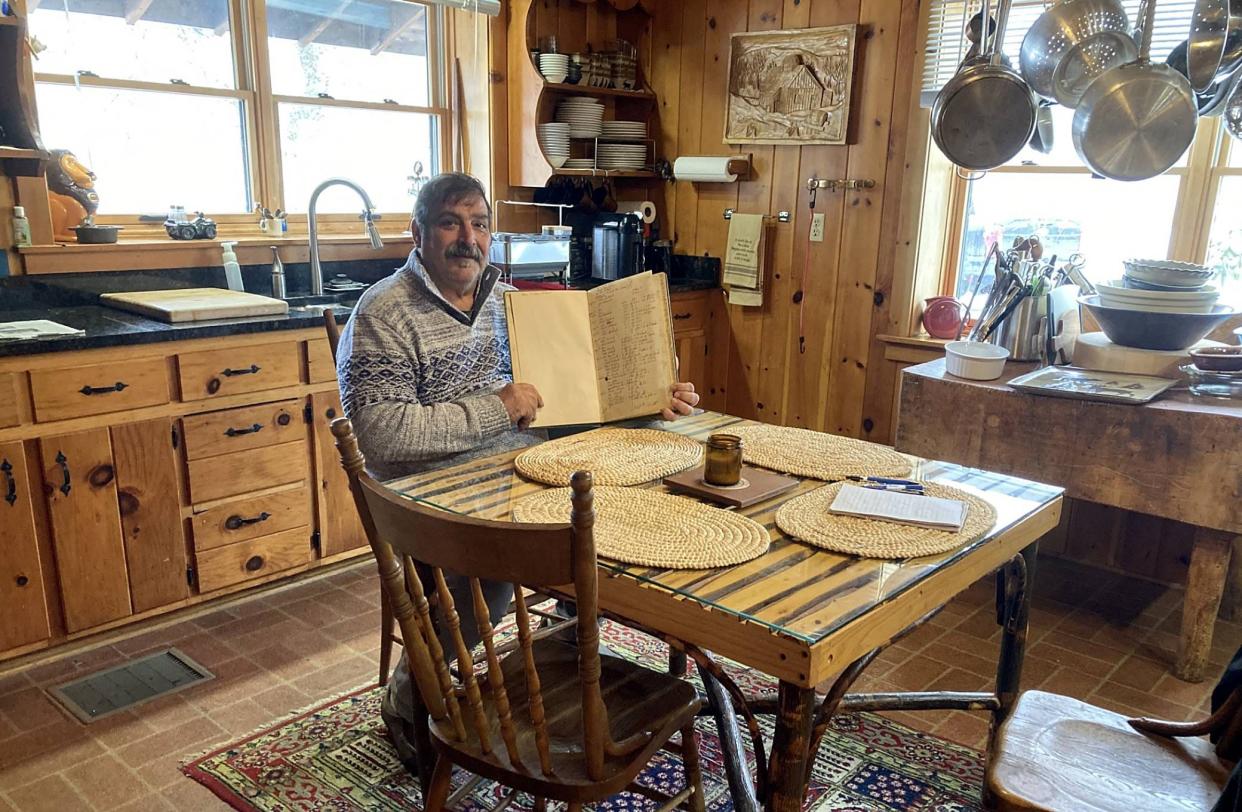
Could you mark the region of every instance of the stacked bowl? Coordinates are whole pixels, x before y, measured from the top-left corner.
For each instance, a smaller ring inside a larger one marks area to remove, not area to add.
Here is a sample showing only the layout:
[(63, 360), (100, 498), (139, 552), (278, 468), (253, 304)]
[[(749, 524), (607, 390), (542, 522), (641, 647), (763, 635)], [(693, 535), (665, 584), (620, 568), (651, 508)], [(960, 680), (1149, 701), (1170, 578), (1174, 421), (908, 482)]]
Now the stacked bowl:
[(549, 162), (555, 168), (561, 168), (570, 157), (570, 125), (565, 123), (551, 122), (537, 125), (537, 135), (539, 143)]
[(561, 83), (565, 81), (568, 75), (569, 67), (569, 55), (554, 53), (539, 53), (538, 60), (540, 73), (550, 82)]
[(602, 133), (602, 123), (605, 106), (600, 102), (589, 97), (573, 97), (559, 103), (556, 113), (556, 121), (570, 125), (570, 138), (598, 138)]

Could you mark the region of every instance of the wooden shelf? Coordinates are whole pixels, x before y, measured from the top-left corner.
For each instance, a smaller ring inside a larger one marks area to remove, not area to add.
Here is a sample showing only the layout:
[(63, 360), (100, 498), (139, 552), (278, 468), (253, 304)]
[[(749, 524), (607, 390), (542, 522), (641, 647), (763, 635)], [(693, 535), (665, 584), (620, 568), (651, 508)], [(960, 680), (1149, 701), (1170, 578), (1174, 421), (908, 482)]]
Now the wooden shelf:
[(0, 26), (9, 26), (20, 27), (24, 24), (22, 18), (9, 15), (11, 16), (0, 16)]
[(554, 169), (553, 174), (558, 176), (616, 178), (657, 178), (660, 176), (655, 172), (648, 170), (620, 169), (600, 169)]
[(43, 150), (4, 146), (0, 146), (0, 160), (17, 159), (24, 159), (45, 160), (49, 158), (49, 153)]
[(626, 98), (654, 102), (656, 98), (655, 94), (645, 90), (632, 90), (598, 87), (574, 84), (545, 82), (543, 88), (547, 91), (592, 96)]
[(3, 169), (3, 173), (10, 177), (32, 177), (44, 174), (49, 157), (49, 153), (40, 149), (36, 149), (0, 146), (0, 165)]

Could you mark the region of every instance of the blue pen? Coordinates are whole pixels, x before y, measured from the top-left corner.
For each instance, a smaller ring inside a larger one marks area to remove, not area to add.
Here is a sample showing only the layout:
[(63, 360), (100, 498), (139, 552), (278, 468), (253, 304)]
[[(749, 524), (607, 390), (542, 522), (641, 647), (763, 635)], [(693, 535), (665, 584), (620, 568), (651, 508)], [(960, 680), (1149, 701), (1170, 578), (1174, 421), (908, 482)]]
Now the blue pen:
[(872, 484), (865, 484), (861, 486), (866, 489), (880, 490), (919, 495), (924, 495), (924, 490), (922, 486), (918, 485), (894, 485)]
[(921, 483), (915, 481), (903, 479), (868, 476), (866, 477), (848, 476), (847, 479), (858, 482), (867, 482), (888, 485), (915, 486), (922, 488)]

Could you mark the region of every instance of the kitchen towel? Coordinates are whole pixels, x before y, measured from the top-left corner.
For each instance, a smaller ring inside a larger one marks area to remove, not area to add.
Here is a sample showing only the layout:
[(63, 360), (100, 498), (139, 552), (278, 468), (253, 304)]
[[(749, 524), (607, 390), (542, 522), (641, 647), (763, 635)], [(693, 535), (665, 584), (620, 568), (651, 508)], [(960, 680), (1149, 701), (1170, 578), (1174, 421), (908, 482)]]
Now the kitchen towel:
[(729, 232), (725, 256), (724, 281), (730, 303), (746, 306), (762, 306), (764, 239), (764, 223), (762, 215), (735, 213), (730, 220)]

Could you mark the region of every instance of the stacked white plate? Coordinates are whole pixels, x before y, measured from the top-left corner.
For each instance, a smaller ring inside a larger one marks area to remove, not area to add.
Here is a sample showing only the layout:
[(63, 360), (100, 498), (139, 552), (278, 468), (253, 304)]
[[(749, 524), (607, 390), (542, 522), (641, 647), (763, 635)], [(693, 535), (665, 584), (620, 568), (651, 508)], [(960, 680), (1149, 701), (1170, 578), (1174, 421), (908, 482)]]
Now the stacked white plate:
[(593, 158), (570, 158), (565, 162), (564, 167), (568, 169), (591, 169), (595, 168), (595, 163)]
[(570, 156), (570, 124), (552, 122), (537, 125), (537, 135), (539, 143), (545, 154), (554, 167), (560, 168)]
[(1100, 304), (1107, 307), (1148, 312), (1181, 313), (1211, 313), (1219, 296), (1219, 292), (1216, 287), (1209, 285), (1193, 290), (1147, 290), (1125, 287), (1124, 282), (1119, 280), (1112, 283), (1097, 285)]
[(647, 126), (645, 122), (639, 121), (619, 121), (603, 121), (602, 126), (602, 137), (614, 140), (643, 140), (647, 138)]
[(1152, 290), (1198, 290), (1203, 288), (1215, 273), (1210, 267), (1192, 263), (1164, 260), (1147, 260), (1131, 259), (1124, 262), (1125, 269), (1124, 276), (1130, 287)]
[(564, 54), (550, 53), (541, 53), (538, 58), (540, 73), (550, 82), (559, 83), (564, 82), (568, 74), (569, 56)]
[(556, 121), (570, 124), (570, 138), (598, 138), (602, 132), (602, 122), (604, 111), (604, 104), (588, 97), (573, 97), (560, 103), (557, 108)]
[(647, 164), (647, 148), (645, 144), (618, 144), (601, 142), (597, 146), (597, 159), (599, 168), (620, 169), (641, 169)]

